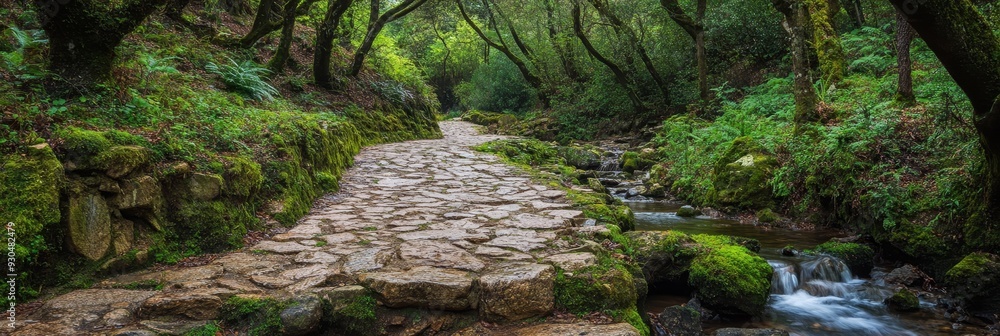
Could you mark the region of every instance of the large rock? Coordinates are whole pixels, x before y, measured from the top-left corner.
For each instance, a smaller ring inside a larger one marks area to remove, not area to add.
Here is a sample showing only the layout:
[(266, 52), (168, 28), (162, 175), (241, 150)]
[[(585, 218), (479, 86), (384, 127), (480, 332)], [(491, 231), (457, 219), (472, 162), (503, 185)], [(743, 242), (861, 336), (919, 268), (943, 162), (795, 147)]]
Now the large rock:
[(593, 253), (585, 252), (575, 252), (571, 253), (566, 253), (554, 255), (545, 258), (544, 260), (558, 267), (567, 272), (573, 272), (597, 264), (597, 258)]
[(220, 297), (209, 291), (203, 290), (190, 290), (192, 291), (162, 292), (146, 300), (143, 304), (140, 312), (143, 317), (150, 318), (169, 316), (182, 316), (197, 320), (207, 320), (216, 319), (219, 315), (219, 311), (222, 305), (222, 301)]
[(896, 284), (906, 286), (921, 286), (928, 277), (916, 267), (909, 264), (904, 265), (904, 266), (894, 269), (883, 278), (883, 281), (887, 284), (893, 285)]
[(778, 162), (750, 137), (741, 137), (734, 140), (730, 149), (715, 163), (713, 184), (716, 191), (715, 200), (720, 205), (732, 207), (755, 209), (770, 208), (773, 204), (772, 189), (769, 182), (778, 166)]
[(120, 184), (121, 193), (110, 200), (110, 204), (114, 207), (123, 210), (135, 208), (139, 208), (154, 209), (162, 198), (162, 194), (160, 186), (158, 182), (155, 178), (148, 176), (142, 176), (122, 181)]
[(996, 290), (1000, 287), (1000, 256), (983, 252), (976, 252), (968, 255), (946, 273), (945, 278), (945, 284), (950, 286), (950, 293), (957, 299), (972, 313), (987, 313), (1000, 311), (1000, 291)]
[(502, 266), (498, 269), (482, 275), (479, 280), (479, 307), (481, 316), (487, 320), (496, 321), (515, 321), (533, 317), (547, 316), (552, 311), (554, 304), (554, 282), (555, 272), (553, 266), (538, 264), (522, 264), (511, 266)]
[(281, 312), (280, 317), (284, 330), (283, 334), (287, 336), (298, 336), (311, 334), (319, 328), (323, 313), (323, 303), (319, 296), (314, 294), (301, 296), (294, 298), (292, 304)]
[(394, 308), (404, 308), (408, 307), (451, 310), (468, 310), (476, 307), (476, 298), (472, 290), (474, 279), (470, 273), (456, 270), (422, 266), (403, 272), (390, 272), (368, 273), (359, 276), (361, 283), (372, 291), (386, 306)]
[(576, 146), (557, 147), (558, 154), (563, 157), (568, 165), (585, 170), (594, 170), (600, 168), (602, 163), (602, 159), (601, 154), (595, 148), (587, 148)]
[(98, 154), (96, 158), (95, 162), (99, 168), (106, 169), (106, 174), (115, 179), (125, 176), (138, 169), (149, 165), (152, 160), (152, 152), (150, 149), (138, 146), (114, 146)]
[(69, 229), (69, 243), (72, 250), (91, 260), (98, 260), (105, 256), (111, 244), (111, 221), (110, 212), (104, 198), (97, 193), (90, 190), (81, 190), (84, 186), (77, 186), (75, 190), (70, 193), (66, 211), (66, 218)]
[(114, 256), (121, 255), (131, 250), (134, 239), (134, 222), (127, 220), (118, 218), (114, 218), (112, 221), (112, 229), (113, 235), (112, 244)]
[(621, 336), (641, 336), (640, 332), (630, 324), (624, 323), (598, 325), (594, 325), (587, 323), (574, 323), (570, 324), (548, 323), (511, 330), (510, 335), (521, 336), (556, 336), (579, 335)]
[(220, 195), (223, 184), (223, 180), (220, 176), (212, 174), (205, 174), (195, 173), (190, 175), (187, 181), (187, 187), (191, 197), (196, 200), (208, 201), (213, 199)]
[(700, 308), (693, 306), (689, 303), (688, 305), (683, 305), (667, 307), (657, 316), (660, 323), (667, 335), (678, 336), (702, 336), (702, 325)]

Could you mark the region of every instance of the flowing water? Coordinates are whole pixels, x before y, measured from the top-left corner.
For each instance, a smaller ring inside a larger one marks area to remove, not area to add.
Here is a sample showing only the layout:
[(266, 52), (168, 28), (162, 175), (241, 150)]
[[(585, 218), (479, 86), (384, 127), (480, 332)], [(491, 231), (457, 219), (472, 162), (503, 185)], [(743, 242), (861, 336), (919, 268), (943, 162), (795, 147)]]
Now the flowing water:
[[(783, 256), (780, 249), (791, 244), (797, 249), (808, 249), (840, 235), (837, 231), (797, 231), (777, 228), (765, 229), (733, 221), (706, 217), (682, 218), (675, 215), (681, 205), (661, 202), (626, 202), (636, 214), (637, 230), (674, 230), (691, 234), (701, 233), (734, 235), (757, 239), (761, 244), (760, 255), (774, 267), (771, 296), (764, 321), (706, 322), (707, 331), (723, 327), (772, 327), (784, 329), (795, 335), (956, 335), (976, 333), (969, 328), (951, 324), (937, 313), (931, 303), (921, 302), (921, 312), (898, 314), (888, 311), (882, 301), (893, 293), (889, 288), (880, 287), (865, 279), (859, 279), (838, 259), (826, 256)], [(668, 306), (684, 303), (689, 298), (669, 295), (651, 295), (647, 301), (646, 311), (656, 314)]]

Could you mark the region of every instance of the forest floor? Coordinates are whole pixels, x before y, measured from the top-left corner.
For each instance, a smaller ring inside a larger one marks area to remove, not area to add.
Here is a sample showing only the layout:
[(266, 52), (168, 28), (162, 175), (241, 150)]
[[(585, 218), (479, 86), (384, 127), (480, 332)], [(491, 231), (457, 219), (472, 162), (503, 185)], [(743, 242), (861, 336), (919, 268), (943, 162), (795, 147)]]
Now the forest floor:
[[(588, 332), (592, 334), (638, 335), (635, 329), (626, 323), (599, 325), (564, 319), (558, 322), (508, 324), (504, 322), (546, 316), (553, 312), (555, 265), (567, 271), (598, 262), (592, 253), (563, 237), (583, 231), (605, 229), (601, 226), (579, 226), (586, 221), (581, 211), (571, 209), (565, 191), (533, 182), (528, 173), (503, 163), (495, 156), (474, 151), (469, 147), (504, 137), (479, 134), (472, 124), (459, 121), (441, 122), (444, 138), (379, 145), (363, 149), (341, 182), (341, 191), (319, 199), (310, 213), (289, 230), (265, 239), (243, 250), (204, 259), (204, 264), (138, 272), (108, 279), (89, 289), (77, 290), (51, 299), (20, 320), (14, 335), (62, 335), (66, 334), (139, 335), (158, 333), (182, 334), (222, 318), (232, 297), (271, 297), (303, 307), (303, 316), (318, 316), (324, 309), (303, 296), (332, 300), (346, 296), (371, 295), (382, 308), (408, 308), (441, 312), (435, 316), (464, 312), (468, 323), (459, 326), (453, 317), (448, 320), (410, 316), (393, 323), (402, 333), (444, 328), (471, 334), (556, 334)], [(281, 315), (286, 329), (294, 327), (295, 321), (285, 321), (287, 310)], [(301, 328), (316, 328), (319, 320), (315, 318)]]

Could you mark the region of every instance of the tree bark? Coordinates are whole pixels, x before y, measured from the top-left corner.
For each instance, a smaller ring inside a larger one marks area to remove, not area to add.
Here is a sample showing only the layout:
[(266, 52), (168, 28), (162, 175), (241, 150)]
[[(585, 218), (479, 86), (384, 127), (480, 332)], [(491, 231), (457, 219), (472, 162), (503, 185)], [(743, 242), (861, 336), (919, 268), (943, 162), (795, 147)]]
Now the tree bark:
[(847, 2), (844, 6), (853, 23), (856, 28), (861, 28), (865, 23), (865, 18), (862, 6), (860, 0), (846, 0)]
[(295, 14), (298, 9), (301, 0), (286, 0), (283, 11), (282, 30), (279, 45), (274, 55), (268, 64), (268, 67), (273, 74), (282, 72), (290, 56), (290, 48), (292, 43), (296, 16)]
[(366, 36), (361, 45), (355, 53), (354, 59), (348, 75), (355, 78), (360, 72), (363, 66), (366, 55), (370, 50), (376, 38), (386, 24), (396, 20), (408, 14), (422, 5), (428, 0), (404, 0), (403, 2), (389, 10), (378, 18), (374, 24), (370, 24), (370, 28)]
[(924, 1), (888, 0), (892, 5), (902, 12), (907, 21), (936, 55), (949, 73), (967, 95), (974, 109), (974, 121), (987, 162), (987, 175), (984, 179), (988, 188), (989, 206), (993, 212), (991, 220), (995, 222), (1000, 203), (1000, 105), (996, 102), (1000, 94), (1000, 39), (994, 34), (990, 25), (969, 0), (930, 0)]
[(698, 0), (695, 19), (686, 14), (680, 6), (677, 0), (661, 0), (661, 6), (666, 9), (671, 19), (683, 29), (692, 39), (695, 43), (696, 49), (696, 59), (698, 70), (699, 95), (702, 101), (708, 101), (710, 97), (708, 83), (707, 57), (705, 49), (705, 29), (703, 25), (705, 13), (707, 9), (707, 0)]
[(581, 15), (581, 8), (578, 0), (574, 0), (572, 12), (574, 29), (574, 33), (580, 40), (589, 54), (611, 70), (617, 83), (624, 89), (635, 110), (640, 113), (647, 110), (638, 96), (631, 87), (627, 74), (616, 64), (602, 55), (593, 45), (584, 32)]
[(601, 0), (589, 0), (598, 11), (605, 18), (615, 27), (625, 35), (627, 40), (634, 50), (638, 53), (645, 68), (652, 78), (659, 89), (664, 101), (669, 104), (670, 98), (669, 90), (666, 82), (655, 67), (645, 48), (639, 40), (633, 29), (621, 20), (611, 9), (608, 3)]
[(498, 43), (489, 38), (475, 22), (471, 18), (468, 14), (461, 0), (456, 0), (456, 3), (462, 16), (465, 21), (487, 45), (485, 56), (487, 60), (489, 48), (493, 48), (498, 50), (506, 56), (515, 66), (519, 71), (526, 82), (535, 89), (539, 101), (544, 108), (548, 108), (550, 103), (547, 94), (544, 92), (541, 79), (532, 73), (524, 61), (516, 55), (504, 44)]
[(813, 85), (813, 81), (810, 74), (808, 36), (805, 26), (809, 24), (809, 18), (806, 6), (801, 0), (772, 0), (772, 4), (784, 17), (783, 25), (790, 37), (791, 43), (792, 69), (794, 78), (793, 85), (795, 104), (796, 109), (794, 119), (797, 134), (801, 132), (802, 126), (818, 121), (817, 104), (818, 99)]
[(247, 15), (251, 13), (251, 8), (248, 0), (222, 0), (221, 3), (225, 11), (231, 15), (239, 17), (242, 16)]
[(43, 28), (49, 37), (49, 70), (73, 85), (88, 87), (109, 78), (116, 55), (115, 49), (126, 36), (142, 23), (145, 19), (167, 1), (163, 0), (138, 0), (124, 1), (109, 12), (105, 9), (105, 5), (93, 5), (94, 1), (77, 0), (64, 3), (38, 0), (34, 3), (39, 13)]
[(282, 21), (274, 19), (276, 9), (274, 5), (275, 0), (260, 0), (260, 1), (251, 30), (245, 36), (239, 40), (239, 47), (248, 48), (252, 46), (260, 39), (272, 32), (282, 27)]
[(562, 36), (558, 29), (558, 25), (555, 18), (555, 10), (552, 2), (555, 0), (544, 0), (546, 10), (547, 20), (548, 35), (555, 51), (568, 78), (573, 81), (579, 83), (585, 82), (586, 78), (580, 74), (579, 70), (570, 53), (572, 49), (566, 41), (567, 39)]
[(911, 43), (914, 37), (915, 32), (901, 12), (897, 11), (896, 16), (896, 35), (895, 37), (896, 43), (898, 74), (898, 85), (895, 100), (900, 103), (906, 105), (911, 105), (915, 103), (915, 98), (913, 90), (912, 75), (910, 52)]
[(845, 56), (841, 42), (835, 26), (835, 16), (840, 10), (839, 2), (835, 0), (801, 0), (808, 7), (809, 19), (802, 24), (812, 24), (813, 47), (817, 56), (824, 86), (821, 90), (825, 90), (831, 85), (838, 83), (842, 80), (846, 66)]
[(331, 79), (331, 54), (333, 45), (333, 41), (336, 37), (336, 30), (339, 25), (343, 15), (353, 2), (353, 0), (330, 0), (328, 7), (323, 20), (317, 30), (314, 54), (313, 75), (315, 84), (323, 88), (330, 90), (335, 89)]

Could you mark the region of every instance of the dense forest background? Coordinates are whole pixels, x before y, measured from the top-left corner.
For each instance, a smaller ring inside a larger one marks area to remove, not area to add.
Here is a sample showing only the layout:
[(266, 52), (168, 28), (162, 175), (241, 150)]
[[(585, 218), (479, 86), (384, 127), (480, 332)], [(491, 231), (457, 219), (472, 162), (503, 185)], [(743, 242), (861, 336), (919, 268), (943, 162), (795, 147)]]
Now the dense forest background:
[[(39, 271), (27, 278), (26, 297), (48, 284), (87, 287), (98, 273), (148, 262), (176, 262), (186, 257), (243, 246), (246, 233), (294, 223), (316, 196), (331, 189), (359, 146), (440, 135), (432, 119), (474, 114), (492, 130), (567, 143), (624, 135), (637, 136), (643, 143), (638, 165), (651, 171), (653, 182), (686, 201), (748, 216), (774, 212), (803, 226), (832, 226), (861, 232), (887, 258), (923, 263), (942, 274), (969, 252), (1000, 249), (998, 222), (990, 216), (989, 169), (975, 125), (974, 106), (932, 49), (888, 1), (858, 0), (457, 0), (200, 0), (34, 1), (0, 0), (0, 149), (5, 157), (0, 209), (22, 222), (23, 253)], [(112, 204), (135, 232), (126, 242), (88, 253), (88, 247), (62, 244), (79, 233), (55, 225), (74, 214), (73, 204), (118, 192), (103, 182), (106, 174), (114, 179), (145, 170), (161, 182), (191, 172), (215, 173), (233, 187), (211, 202), (147, 205)], [(760, 161), (749, 182), (737, 182), (726, 174), (726, 164), (749, 154)], [(995, 1), (962, 1), (978, 19), (995, 27), (1000, 15)], [(48, 166), (54, 157), (71, 168)], [(276, 210), (272, 199), (285, 200)]]

